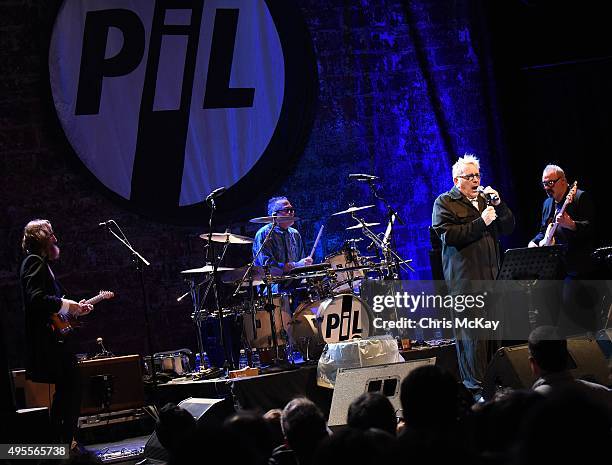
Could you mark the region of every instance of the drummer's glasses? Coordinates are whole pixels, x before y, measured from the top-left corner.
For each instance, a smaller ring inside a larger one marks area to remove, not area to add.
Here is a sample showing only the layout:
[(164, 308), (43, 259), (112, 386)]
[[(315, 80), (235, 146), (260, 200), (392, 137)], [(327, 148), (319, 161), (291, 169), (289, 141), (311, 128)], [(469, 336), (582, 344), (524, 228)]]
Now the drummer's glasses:
[(480, 173), (471, 173), (473, 174), (465, 175), (461, 175), (457, 176), (459, 177), (466, 180), (471, 181), (475, 179), (480, 179), (481, 177)]
[(295, 209), (293, 208), (287, 208), (283, 209), (277, 210), (274, 212), (276, 214), (280, 212), (284, 212), (288, 214), (295, 213)]

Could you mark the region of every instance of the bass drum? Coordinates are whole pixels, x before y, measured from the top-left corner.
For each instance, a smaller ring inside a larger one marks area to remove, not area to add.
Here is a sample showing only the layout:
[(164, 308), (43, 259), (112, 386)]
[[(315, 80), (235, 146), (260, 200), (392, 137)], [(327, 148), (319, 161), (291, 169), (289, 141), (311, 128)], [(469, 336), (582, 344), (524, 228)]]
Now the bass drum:
[(340, 294), (323, 300), (306, 302), (302, 303), (296, 310), (293, 318), (289, 324), (288, 332), (290, 342), (302, 352), (307, 359), (319, 358), (326, 343), (344, 342), (355, 338), (367, 338), (370, 333), (370, 313), (367, 305), (359, 297), (352, 294)]

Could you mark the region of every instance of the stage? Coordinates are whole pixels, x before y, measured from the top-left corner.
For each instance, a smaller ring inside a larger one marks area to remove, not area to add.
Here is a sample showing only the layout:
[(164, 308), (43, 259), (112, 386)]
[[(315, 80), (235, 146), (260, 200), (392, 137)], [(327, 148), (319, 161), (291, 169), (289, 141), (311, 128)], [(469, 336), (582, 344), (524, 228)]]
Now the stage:
[[(196, 397), (217, 399), (231, 397), (236, 410), (253, 409), (265, 411), (276, 408), (282, 408), (294, 397), (304, 396), (315, 402), (327, 416), (331, 403), (333, 390), (317, 386), (317, 365), (303, 365), (295, 369), (246, 378), (201, 380), (195, 381), (188, 378), (177, 378), (167, 383), (160, 384), (153, 390), (150, 385), (146, 392), (148, 401), (160, 407), (169, 402), (178, 403), (187, 397)], [(448, 371), (459, 380), (455, 348), (454, 343), (435, 347), (426, 346), (400, 352), (405, 361), (436, 357), (436, 364)]]

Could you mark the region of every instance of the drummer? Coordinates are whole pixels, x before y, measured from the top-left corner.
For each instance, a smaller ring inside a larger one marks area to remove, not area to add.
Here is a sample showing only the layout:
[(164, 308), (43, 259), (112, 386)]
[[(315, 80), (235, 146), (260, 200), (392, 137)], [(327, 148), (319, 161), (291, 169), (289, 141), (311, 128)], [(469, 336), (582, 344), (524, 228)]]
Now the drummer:
[[(273, 197), (268, 202), (268, 216), (278, 216), (277, 226), (270, 222), (257, 231), (253, 245), (253, 257), (259, 249), (270, 229), (274, 228), (268, 241), (259, 255), (255, 260), (255, 265), (261, 266), (268, 265), (276, 267), (286, 274), (296, 267), (312, 265), (312, 257), (307, 256), (303, 241), (300, 234), (296, 229), (291, 227), (295, 223), (292, 219), (295, 215), (295, 210), (287, 197)], [(292, 287), (291, 281), (272, 285), (272, 293), (281, 292)]]

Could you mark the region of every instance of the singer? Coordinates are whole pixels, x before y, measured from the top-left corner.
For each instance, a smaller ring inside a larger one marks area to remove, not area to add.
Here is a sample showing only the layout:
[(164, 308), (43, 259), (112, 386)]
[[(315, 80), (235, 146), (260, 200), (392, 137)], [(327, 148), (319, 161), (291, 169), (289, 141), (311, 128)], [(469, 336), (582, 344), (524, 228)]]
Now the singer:
[[(445, 280), (452, 295), (469, 293), (475, 291), (472, 280), (495, 280), (500, 264), (500, 251), (498, 239), (500, 235), (509, 234), (514, 230), (515, 221), (512, 212), (502, 200), (498, 192), (488, 186), (480, 194), (479, 190), (481, 177), (479, 159), (470, 154), (465, 154), (451, 167), (454, 186), (451, 190), (442, 194), (435, 200), (432, 216), (432, 226), (442, 242), (442, 263)], [(487, 365), (487, 341), (477, 339), (471, 329), (456, 329), (457, 351), (460, 372), (464, 384), (478, 395)], [(486, 316), (474, 314), (479, 311), (474, 308), (472, 317)]]

